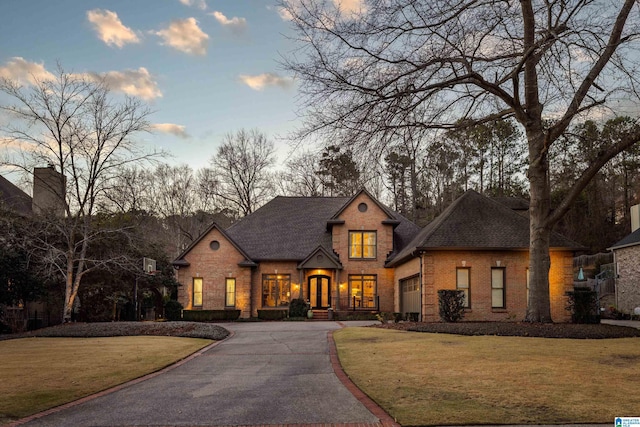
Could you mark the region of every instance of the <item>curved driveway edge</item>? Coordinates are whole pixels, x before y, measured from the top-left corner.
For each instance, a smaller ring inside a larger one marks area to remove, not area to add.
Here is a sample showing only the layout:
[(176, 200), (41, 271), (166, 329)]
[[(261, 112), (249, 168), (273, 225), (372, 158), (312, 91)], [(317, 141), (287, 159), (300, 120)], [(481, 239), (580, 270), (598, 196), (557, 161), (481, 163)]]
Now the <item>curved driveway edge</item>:
[(233, 331), (229, 331), (229, 335), (221, 340), (215, 341), (199, 350), (167, 366), (158, 370), (142, 376), (106, 389), (78, 399), (14, 421), (5, 426), (12, 427), (22, 425), (42, 417), (48, 416), (56, 413), (76, 406), (92, 400), (115, 392), (153, 378), (157, 376), (168, 372), (200, 356), (234, 335)]
[(383, 426), (388, 427), (401, 427), (395, 420), (364, 392), (356, 386), (343, 369), (340, 363), (335, 342), (333, 338), (333, 331), (329, 331), (328, 334), (329, 347), (331, 362), (332, 366), (337, 377), (342, 383), (354, 396), (359, 401), (372, 413), (378, 417)]
[(381, 418), (362, 403), (342, 383), (332, 365), (328, 333), (341, 327), (337, 322), (288, 322), (232, 323), (222, 325), (234, 335), (202, 351), (174, 367), (106, 391), (91, 397), (21, 421), (28, 426), (215, 426), (289, 425), (382, 426)]

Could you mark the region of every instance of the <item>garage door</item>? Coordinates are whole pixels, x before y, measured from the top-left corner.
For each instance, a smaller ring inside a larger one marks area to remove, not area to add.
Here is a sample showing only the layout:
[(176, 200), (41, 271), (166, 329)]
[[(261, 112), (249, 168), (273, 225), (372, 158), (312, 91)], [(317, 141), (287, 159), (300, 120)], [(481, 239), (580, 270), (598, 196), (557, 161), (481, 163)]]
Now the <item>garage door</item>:
[(400, 280), (401, 298), (401, 311), (403, 314), (408, 313), (420, 313), (420, 291), (419, 276), (414, 276), (412, 277)]

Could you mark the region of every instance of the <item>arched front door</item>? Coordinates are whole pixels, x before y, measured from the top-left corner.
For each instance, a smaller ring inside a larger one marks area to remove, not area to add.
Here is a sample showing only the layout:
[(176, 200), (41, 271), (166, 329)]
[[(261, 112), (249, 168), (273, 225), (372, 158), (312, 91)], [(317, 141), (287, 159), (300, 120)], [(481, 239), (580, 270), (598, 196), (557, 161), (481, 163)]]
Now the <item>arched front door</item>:
[(308, 292), (311, 308), (328, 308), (331, 304), (330, 277), (322, 275), (316, 275), (314, 276), (310, 276), (308, 280)]

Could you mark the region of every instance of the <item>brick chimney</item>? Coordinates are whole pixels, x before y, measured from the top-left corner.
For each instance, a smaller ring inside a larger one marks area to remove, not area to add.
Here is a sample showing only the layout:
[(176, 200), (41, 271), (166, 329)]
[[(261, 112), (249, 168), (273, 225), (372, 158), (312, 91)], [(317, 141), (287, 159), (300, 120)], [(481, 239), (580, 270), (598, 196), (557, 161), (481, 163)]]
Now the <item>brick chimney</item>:
[(65, 203), (66, 177), (56, 171), (55, 167), (51, 164), (43, 168), (34, 168), (34, 172), (32, 205), (32, 209), (35, 214), (49, 214), (60, 217), (65, 216)]

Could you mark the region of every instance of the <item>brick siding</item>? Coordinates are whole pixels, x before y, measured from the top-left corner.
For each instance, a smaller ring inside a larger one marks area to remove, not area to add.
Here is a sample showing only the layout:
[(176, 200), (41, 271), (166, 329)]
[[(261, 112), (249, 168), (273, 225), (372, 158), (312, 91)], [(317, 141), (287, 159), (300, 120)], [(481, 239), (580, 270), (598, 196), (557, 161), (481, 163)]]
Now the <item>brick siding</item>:
[[(340, 294), (348, 297), (349, 275), (376, 275), (377, 294), (380, 301), (380, 311), (390, 312), (394, 311), (394, 277), (393, 269), (385, 268), (384, 265), (388, 255), (393, 249), (393, 226), (381, 223), (389, 217), (373, 200), (363, 193), (357, 197), (341, 212), (339, 219), (346, 221), (341, 225), (334, 225), (332, 231), (333, 250), (337, 253), (344, 268), (340, 273)], [(376, 231), (376, 259), (349, 259), (349, 231)], [(360, 212), (358, 208), (360, 203), (364, 203), (368, 206), (366, 212)]]
[[(177, 280), (181, 285), (178, 289), (178, 300), (185, 309), (220, 310), (225, 308), (225, 278), (236, 278), (236, 309), (241, 309), (241, 317), (250, 317), (251, 281), (251, 268), (237, 266), (245, 259), (240, 253), (218, 230), (214, 228), (192, 248), (184, 258), (190, 263), (190, 267), (181, 267), (177, 272)], [(201, 307), (193, 307), (192, 281), (197, 277), (201, 277), (203, 281), (203, 299)], [(211, 250), (210, 243), (215, 240), (219, 242), (220, 246), (218, 250)]]
[[(429, 251), (423, 255), (422, 305), (424, 321), (440, 321), (438, 310), (438, 298), (437, 291), (441, 289), (456, 289), (456, 268), (470, 268), (470, 308), (466, 310), (464, 321), (521, 321), (525, 318), (527, 305), (527, 272), (529, 257), (527, 251)], [(553, 320), (557, 322), (569, 322), (570, 315), (565, 309), (567, 301), (566, 292), (572, 289), (573, 284), (572, 271), (572, 252), (551, 252), (550, 286), (551, 312)], [(505, 267), (505, 308), (492, 308), (491, 299), (491, 267)], [(395, 277), (396, 301), (396, 309), (399, 310), (399, 301), (400, 295), (399, 280), (417, 274), (419, 270), (419, 262), (415, 259), (396, 267)]]
[(616, 295), (617, 293), (617, 308), (624, 313), (632, 314), (635, 307), (640, 307), (640, 246), (632, 246), (615, 250), (615, 260), (617, 264)]

